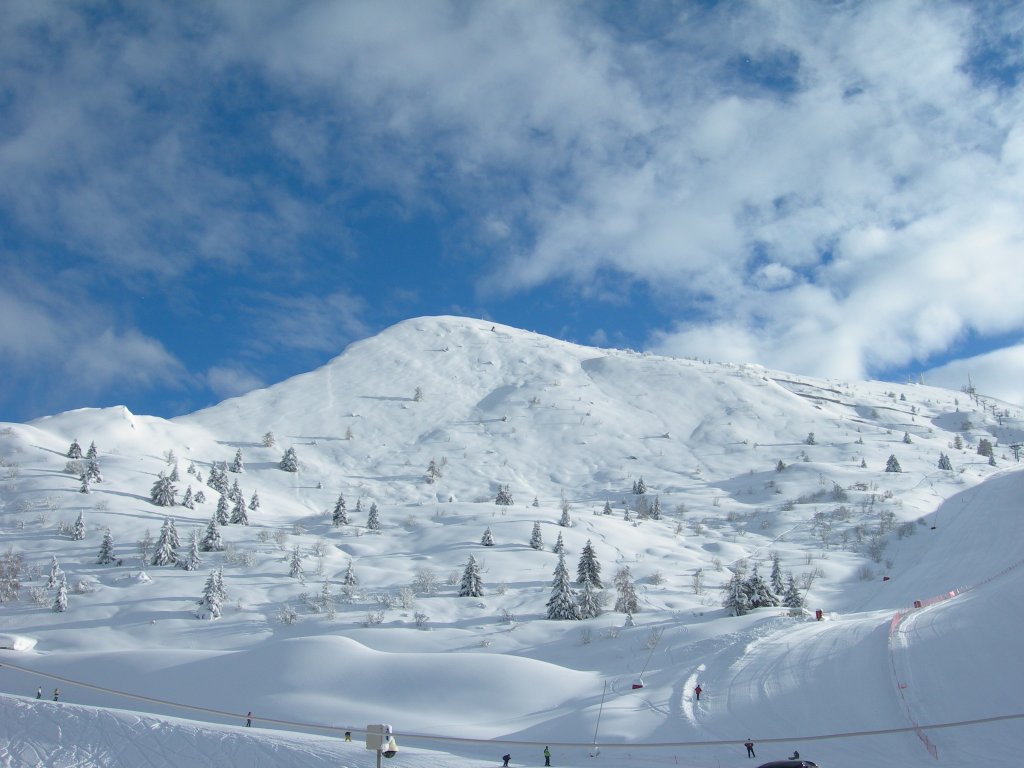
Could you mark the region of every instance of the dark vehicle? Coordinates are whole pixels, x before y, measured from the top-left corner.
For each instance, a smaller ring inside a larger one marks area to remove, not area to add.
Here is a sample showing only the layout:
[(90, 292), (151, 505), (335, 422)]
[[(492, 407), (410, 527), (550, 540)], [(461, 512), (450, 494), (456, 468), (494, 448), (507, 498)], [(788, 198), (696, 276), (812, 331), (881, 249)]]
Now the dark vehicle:
[(761, 768), (818, 768), (817, 764), (809, 760), (797, 759), (785, 759), (768, 762), (758, 767)]

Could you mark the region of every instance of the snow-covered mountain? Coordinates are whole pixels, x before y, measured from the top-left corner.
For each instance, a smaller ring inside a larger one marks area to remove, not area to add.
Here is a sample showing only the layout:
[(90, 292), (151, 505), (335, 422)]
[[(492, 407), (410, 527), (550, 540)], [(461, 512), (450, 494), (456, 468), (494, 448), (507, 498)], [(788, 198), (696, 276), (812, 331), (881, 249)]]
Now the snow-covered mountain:
[[(762, 369), (579, 346), (481, 320), (444, 317), (412, 319), (351, 347), (323, 368), (175, 420), (133, 415), (124, 408), (85, 409), (1, 428), (0, 535), (7, 575), (21, 557), (19, 599), (0, 603), (0, 633), (37, 641), (32, 651), (0, 651), (2, 765), (361, 765), (373, 758), (358, 742), (367, 723), (393, 724), (409, 765), (463, 766), (513, 753), (513, 764), (537, 764), (547, 743), (557, 764), (749, 765), (741, 741), (753, 737), (764, 760), (799, 752), (823, 765), (926, 766), (984, 752), (1008, 766), (1024, 728), (1018, 701), (1024, 670), (1016, 652), (1022, 597), (1019, 507), (1022, 482), (1011, 448), (1024, 437), (1020, 407), (916, 384), (816, 380)], [(172, 517), (186, 555), (192, 530), (204, 535), (220, 495), (207, 485), (213, 466), (239, 457), (244, 471), (225, 475), (259, 508), (248, 511), (249, 524), (222, 527), (226, 551), (202, 552), (198, 571), (150, 564), (166, 516)], [(597, 555), (607, 601), (602, 615), (580, 621), (546, 619), (560, 536), (571, 577), (588, 540)], [(774, 557), (807, 602), (800, 616), (775, 606), (732, 617), (722, 606), (723, 587), (739, 567), (769, 577)], [(221, 619), (199, 620), (196, 604), (213, 569), (220, 567), (228, 595)], [(152, 504), (151, 488), (177, 468), (176, 501), (202, 490), (206, 499), (192, 508)], [(627, 569), (640, 606), (631, 619), (616, 610), (613, 577)], [(96, 446), (101, 481), (82, 486), (88, 462), (67, 457), (71, 442)], [(470, 555), (479, 565), (484, 595), (457, 596)], [(52, 557), (68, 582), (67, 611), (53, 611)], [(108, 528), (119, 565), (95, 562)], [(349, 524), (331, 524), (339, 494), (345, 498)], [(279, 468), (286, 450), (296, 452), (298, 472)], [(61, 702), (35, 702), (37, 685), (49, 697), (60, 686)], [(156, 719), (77, 705), (153, 713)], [(371, 505), (377, 508), (380, 530), (367, 528)], [(251, 710), (257, 731), (238, 728)], [(123, 738), (146, 749), (119, 751)], [(513, 504), (494, 503), (506, 487)], [(138, 543), (151, 539), (143, 565)]]

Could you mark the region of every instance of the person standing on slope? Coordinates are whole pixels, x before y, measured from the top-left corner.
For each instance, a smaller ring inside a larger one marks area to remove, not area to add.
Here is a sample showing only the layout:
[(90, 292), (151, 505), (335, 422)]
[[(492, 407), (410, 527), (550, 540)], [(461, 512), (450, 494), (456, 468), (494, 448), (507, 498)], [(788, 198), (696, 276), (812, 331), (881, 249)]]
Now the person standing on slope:
[(551, 753), (548, 746), (545, 746), (543, 753), (545, 761), (543, 766), (552, 766), (550, 761), (551, 757)]
[(701, 692), (702, 694), (702, 688), (699, 683), (695, 688), (694, 691), (696, 699), (699, 703)]
[(747, 752), (747, 757), (749, 758), (756, 757), (754, 750), (754, 743), (749, 739), (743, 744), (746, 748)]
[(42, 693), (42, 689), (40, 685), (37, 689), (36, 699), (41, 699)]
[(508, 768), (511, 757), (510, 753), (506, 753), (508, 754), (503, 755), (502, 760), (503, 758), (503, 768)]

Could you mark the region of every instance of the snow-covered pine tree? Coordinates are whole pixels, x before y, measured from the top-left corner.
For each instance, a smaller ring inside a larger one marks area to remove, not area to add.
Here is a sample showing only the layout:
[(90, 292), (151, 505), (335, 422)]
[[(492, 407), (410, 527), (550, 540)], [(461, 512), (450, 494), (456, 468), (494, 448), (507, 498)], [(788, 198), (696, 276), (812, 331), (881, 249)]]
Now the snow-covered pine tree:
[(607, 515), (612, 515), (613, 513), (612, 507), (610, 501), (606, 500), (604, 507), (603, 506), (602, 514)]
[(221, 474), (221, 470), (216, 462), (210, 468), (207, 480), (207, 486), (222, 493), (224, 492), (224, 479)]
[(85, 494), (91, 494), (90, 479), (88, 474), (83, 472), (80, 478), (80, 487), (79, 492)]
[(553, 577), (551, 594), (547, 604), (547, 619), (552, 620), (578, 620), (580, 616), (565, 561), (564, 555), (560, 555)]
[(494, 546), (494, 541), (492, 533), (489, 525), (485, 530), (481, 540), (481, 545), (488, 547)]
[(482, 578), (479, 569), (479, 567), (473, 555), (470, 555), (462, 575), (459, 590), (459, 597), (479, 597), (484, 594)]
[(189, 555), (179, 561), (179, 566), (186, 571), (193, 571), (198, 570), (202, 562), (200, 551), (200, 536), (198, 528), (193, 528), (190, 535)]
[(565, 550), (564, 542), (562, 533), (560, 530), (552, 551), (557, 554), (563, 554)]
[(208, 524), (204, 535), (201, 541), (200, 546), (201, 551), (207, 552), (214, 551), (222, 551), (224, 547), (216, 515), (214, 515)]
[(240, 448), (238, 448), (231, 464), (229, 467), (229, 471), (236, 473), (244, 473), (244, 465), (242, 452)]
[(964, 446), (964, 441), (960, 434), (955, 434), (953, 442), (953, 448), (957, 450), (962, 450)]
[(190, 484), (187, 488), (182, 500), (182, 506), (183, 506), (189, 509), (194, 509), (195, 502), (194, 502), (192, 490)]
[(276, 437), (272, 431), (267, 431), (264, 435), (262, 439), (262, 446), (268, 448), (276, 446)]
[(903, 439), (902, 437), (902, 442), (905, 444), (912, 444), (912, 439), (909, 433), (910, 432), (904, 432)]
[(332, 515), (332, 525), (337, 526), (348, 525), (349, 521), (346, 507), (346, 503), (344, 498), (343, 493), (339, 493)]
[(657, 520), (662, 519), (662, 511), (660, 503), (660, 497), (656, 495), (648, 513), (650, 519)]
[(775, 469), (778, 474), (785, 470), (786, 466), (782, 459), (779, 459), (776, 465)]
[(329, 580), (324, 580), (317, 602), (320, 612), (326, 614), (329, 619), (334, 619), (336, 615), (335, 599)]
[(150, 497), (153, 504), (164, 507), (176, 505), (176, 490), (172, 480), (161, 472), (151, 489)]
[(80, 511), (72, 530), (72, 540), (84, 540), (86, 532), (86, 527), (84, 521), (84, 513)]
[(354, 563), (350, 560), (347, 565), (346, 570), (342, 578), (342, 583), (347, 587), (354, 587), (358, 585), (358, 580), (354, 568)]
[(98, 450), (96, 445), (94, 441), (92, 441), (84, 457), (89, 460), (93, 460), (97, 459), (98, 455)]
[(230, 523), (245, 526), (249, 525), (246, 507), (243, 499), (240, 495), (233, 505), (230, 519)]
[(371, 502), (366, 524), (366, 528), (369, 530), (380, 530), (381, 526), (378, 507), (375, 502)]
[(194, 500), (196, 504), (201, 504), (205, 503), (205, 492), (201, 489), (194, 495)]
[(86, 467), (86, 474), (90, 481), (96, 483), (101, 483), (103, 479), (98, 460), (96, 457), (88, 459)]
[(223, 581), (223, 568), (218, 568), (210, 573), (204, 588), (201, 598), (198, 602), (199, 606), (197, 613), (198, 618), (214, 620), (221, 617), (223, 605), (227, 598), (227, 593)]
[(952, 471), (952, 466), (949, 457), (945, 454), (940, 452), (940, 457), (938, 463), (938, 468), (941, 470)]
[(432, 484), (443, 475), (436, 461), (432, 458), (431, 458), (426, 471), (425, 479), (428, 484)]
[(529, 545), (532, 549), (539, 550), (543, 548), (543, 543), (540, 524), (539, 522), (535, 522), (533, 527)]
[(737, 616), (745, 615), (751, 607), (745, 575), (745, 569), (742, 563), (738, 563), (729, 581), (725, 586), (725, 596), (723, 600), (723, 605), (732, 615)]
[(302, 562), (302, 555), (299, 545), (295, 544), (293, 548), (289, 564), (289, 576), (304, 582), (304, 572)]
[(174, 483), (178, 482), (180, 478), (179, 473), (178, 465), (175, 463), (172, 467), (171, 471), (169, 475), (169, 479)]
[(114, 543), (111, 531), (107, 528), (104, 533), (97, 559), (97, 564), (104, 565), (116, 562), (116, 558), (114, 554)]
[(591, 583), (595, 588), (599, 589), (604, 588), (600, 577), (601, 567), (590, 539), (588, 539), (581, 553), (577, 569), (577, 583), (581, 586), (587, 582)]
[(754, 564), (745, 586), (748, 594), (751, 608), (770, 607), (779, 606), (779, 601), (759, 574), (757, 562)]
[(647, 487), (642, 476), (634, 483), (634, 493), (638, 495), (644, 495), (647, 491)]
[(227, 497), (225, 494), (221, 494), (218, 499), (215, 515), (218, 526), (227, 526), (230, 522), (230, 505)]
[(294, 447), (289, 447), (285, 452), (279, 464), (280, 469), (290, 472), (298, 472), (298, 459)]
[(989, 457), (993, 457), (994, 450), (992, 442), (987, 438), (979, 438), (976, 451), (978, 455)]
[(797, 586), (792, 573), (787, 574), (787, 584), (783, 595), (782, 602), (783, 606), (792, 609), (802, 609), (804, 604), (803, 598)]
[(628, 566), (621, 566), (615, 574), (613, 581), (617, 591), (617, 595), (615, 603), (615, 611), (632, 615), (640, 610), (638, 597), (636, 593), (631, 571)]
[(578, 596), (577, 606), (579, 615), (581, 619), (593, 618), (599, 616), (602, 612), (599, 597), (599, 593), (593, 584), (589, 581), (584, 581)]
[(514, 502), (509, 489), (509, 485), (500, 485), (495, 500), (495, 505), (506, 506), (512, 506)]
[(66, 455), (69, 459), (81, 459), (83, 455), (80, 445), (75, 438), (70, 445)]
[(772, 565), (770, 575), (770, 583), (772, 591), (777, 595), (782, 595), (784, 591), (780, 562), (780, 558), (777, 552), (772, 551), (771, 556)]
[(902, 471), (901, 467), (897, 459), (894, 454), (891, 454), (887, 461), (885, 472), (890, 473), (901, 473)]
[(539, 500), (537, 496), (535, 496), (532, 502), (532, 506), (535, 508), (539, 507)]
[(61, 572), (57, 585), (57, 590), (53, 606), (53, 612), (65, 612), (68, 607), (68, 587), (65, 575)]
[(230, 502), (244, 502), (243, 496), (237, 478), (232, 484), (227, 495)]
[(189, 475), (195, 476), (197, 472), (197, 469), (194, 461), (190, 460), (189, 465), (186, 470)]
[(624, 521), (629, 522), (633, 520), (632, 514), (628, 506), (628, 504), (624, 504), (623, 517)]
[(156, 566), (171, 565), (175, 564), (178, 559), (175, 542), (178, 534), (174, 533), (172, 538), (172, 523), (170, 518), (166, 517), (162, 525), (156, 546), (151, 560), (151, 564)]
[(568, 504), (564, 503), (562, 508), (562, 512), (558, 523), (560, 527), (568, 528), (572, 526), (572, 522)]
[(55, 555), (51, 555), (51, 564), (48, 579), (46, 585), (48, 589), (52, 589), (56, 587), (62, 572), (59, 566), (58, 560)]
[(257, 512), (261, 509), (261, 505), (260, 500), (258, 496), (258, 492), (254, 490), (248, 505), (248, 509), (253, 512)]

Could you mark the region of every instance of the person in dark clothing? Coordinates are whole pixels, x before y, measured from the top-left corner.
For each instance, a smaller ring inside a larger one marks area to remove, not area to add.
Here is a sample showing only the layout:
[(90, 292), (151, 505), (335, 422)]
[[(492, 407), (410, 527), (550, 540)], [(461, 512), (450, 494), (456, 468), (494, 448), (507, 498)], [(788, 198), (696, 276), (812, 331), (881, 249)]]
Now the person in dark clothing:
[(351, 731), (346, 731), (344, 735), (344, 741), (349, 742), (353, 741), (352, 740), (352, 736)]
[(42, 694), (42, 690), (40, 685), (37, 689), (37, 692), (36, 699), (41, 699)]
[(746, 748), (747, 752), (747, 757), (749, 758), (756, 757), (754, 750), (754, 743), (749, 739), (743, 744)]
[(694, 692), (696, 697), (696, 701), (698, 701), (699, 703), (701, 692), (702, 692), (702, 688), (699, 684), (695, 687)]
[(251, 727), (252, 723), (252, 713), (250, 710), (247, 714), (246, 721), (246, 727)]
[(510, 758), (511, 760), (511, 756), (510, 754), (506, 754), (502, 756), (503, 762), (503, 766), (506, 768), (509, 766)]
[(53, 701), (56, 701), (55, 702), (59, 700), (60, 693), (59, 688), (55, 688), (54, 690), (53, 697)]
[(795, 760), (799, 760), (800, 758), (799, 752), (795, 749), (793, 755), (788, 759)]
[(545, 760), (544, 766), (552, 766), (550, 761), (551, 757), (551, 753), (548, 746), (545, 746), (543, 753)]

